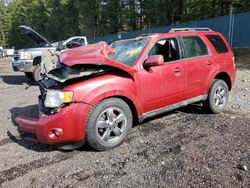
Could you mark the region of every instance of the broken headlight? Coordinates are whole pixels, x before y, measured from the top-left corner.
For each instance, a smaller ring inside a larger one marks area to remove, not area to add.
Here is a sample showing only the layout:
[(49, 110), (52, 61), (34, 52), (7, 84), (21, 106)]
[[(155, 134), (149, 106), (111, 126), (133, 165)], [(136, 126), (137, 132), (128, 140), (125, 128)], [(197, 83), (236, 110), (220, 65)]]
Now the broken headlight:
[(65, 92), (57, 90), (47, 90), (46, 97), (44, 102), (44, 106), (48, 108), (56, 108), (60, 107), (63, 103), (68, 103), (72, 101), (73, 96), (73, 92), (71, 91), (65, 91)]

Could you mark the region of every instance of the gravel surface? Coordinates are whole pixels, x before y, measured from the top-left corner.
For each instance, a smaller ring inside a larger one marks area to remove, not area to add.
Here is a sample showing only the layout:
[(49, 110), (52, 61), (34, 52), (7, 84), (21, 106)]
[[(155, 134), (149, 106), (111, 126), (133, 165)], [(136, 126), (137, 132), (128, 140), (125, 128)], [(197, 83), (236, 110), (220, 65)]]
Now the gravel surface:
[(38, 112), (36, 105), (39, 92), (38, 87), (33, 85), (22, 73), (17, 73), (12, 71), (10, 59), (0, 59), (0, 96), (1, 100), (0, 111), (1, 116), (0, 123), (0, 187), (250, 187), (250, 69), (238, 69), (236, 85), (230, 95), (230, 103), (224, 113), (217, 115), (206, 114), (196, 106), (192, 105), (154, 118), (134, 127), (131, 132), (127, 141), (119, 147), (111, 151), (105, 152), (96, 152), (85, 146), (79, 149), (68, 152), (56, 150), (49, 146), (29, 142), (20, 138), (14, 120), (17, 115), (37, 116)]

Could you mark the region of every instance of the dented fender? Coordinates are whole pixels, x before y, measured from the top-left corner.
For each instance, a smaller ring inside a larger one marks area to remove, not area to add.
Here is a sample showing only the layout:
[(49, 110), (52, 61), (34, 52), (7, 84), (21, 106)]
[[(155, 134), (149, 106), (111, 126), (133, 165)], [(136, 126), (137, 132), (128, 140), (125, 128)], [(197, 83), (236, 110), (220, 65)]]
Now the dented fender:
[(86, 80), (80, 81), (65, 87), (64, 89), (65, 91), (69, 91), (69, 90), (74, 92), (73, 99), (75, 101), (83, 101), (91, 105), (94, 105), (103, 100), (110, 97), (116, 97), (125, 98), (131, 101), (134, 105), (137, 111), (137, 114), (140, 115), (142, 114), (142, 106), (140, 98), (138, 98), (138, 92), (135, 81), (125, 74), (118, 73), (117, 75), (115, 74), (106, 74)]

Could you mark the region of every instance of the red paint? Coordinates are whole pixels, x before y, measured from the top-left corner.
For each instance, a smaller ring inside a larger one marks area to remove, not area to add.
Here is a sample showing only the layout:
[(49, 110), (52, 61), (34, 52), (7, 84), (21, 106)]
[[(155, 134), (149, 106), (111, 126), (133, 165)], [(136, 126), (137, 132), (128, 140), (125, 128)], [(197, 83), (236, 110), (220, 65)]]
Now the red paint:
[[(84, 104), (72, 104), (67, 107), (62, 109), (57, 113), (53, 115), (47, 116), (43, 115), (38, 119), (29, 119), (21, 117), (16, 118), (16, 122), (18, 123), (20, 128), (26, 132), (34, 133), (40, 143), (47, 143), (51, 144), (65, 142), (75, 142), (79, 141), (84, 140), (85, 136), (85, 126), (86, 118), (87, 114), (91, 107), (90, 105)], [(51, 138), (51, 133), (56, 129), (60, 129), (64, 132), (60, 137), (56, 138), (53, 135)]]
[[(62, 53), (60, 58), (62, 63), (69, 66), (73, 66), (77, 64), (94, 64), (109, 65), (125, 71), (106, 74), (78, 82), (65, 87), (64, 91), (74, 91), (73, 102), (85, 102), (83, 103), (75, 103), (63, 108), (56, 114), (47, 116), (43, 115), (38, 119), (30, 119), (19, 117), (16, 120), (20, 127), (23, 131), (35, 133), (39, 142), (48, 144), (74, 142), (80, 141), (85, 139), (85, 127), (88, 114), (93, 105), (109, 97), (119, 97), (131, 101), (137, 112), (138, 119), (145, 113), (201, 95), (207, 94), (213, 79), (220, 73), (225, 73), (230, 77), (231, 85), (233, 85), (235, 80), (235, 70), (234, 57), (230, 47), (223, 36), (216, 32), (178, 32), (174, 33), (166, 33), (149, 36), (150, 40), (133, 66), (129, 67), (109, 58), (108, 54), (112, 53), (114, 49), (102, 43), (93, 44), (86, 47), (81, 47), (66, 51)], [(187, 59), (183, 59), (169, 63), (159, 63), (160, 57), (153, 57), (148, 64), (157, 63), (159, 65), (148, 68), (144, 68), (143, 65), (149, 51), (156, 42), (164, 38), (182, 36), (195, 36), (200, 36), (207, 45), (210, 52), (209, 56)], [(223, 39), (229, 49), (229, 53), (218, 54), (212, 45), (206, 37), (206, 35), (210, 34), (220, 35)], [(55, 130), (60, 130), (60, 136), (50, 135)]]

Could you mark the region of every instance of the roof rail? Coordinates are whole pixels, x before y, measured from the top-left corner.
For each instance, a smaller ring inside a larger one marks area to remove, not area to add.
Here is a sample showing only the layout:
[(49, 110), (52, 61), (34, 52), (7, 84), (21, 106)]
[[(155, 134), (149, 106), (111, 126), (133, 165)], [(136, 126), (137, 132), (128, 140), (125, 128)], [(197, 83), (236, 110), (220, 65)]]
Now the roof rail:
[(189, 31), (213, 31), (209, 28), (201, 28), (197, 27), (199, 28), (173, 28), (168, 32), (174, 32)]
[(159, 33), (145, 33), (137, 36), (138, 37), (144, 37), (154, 35)]

